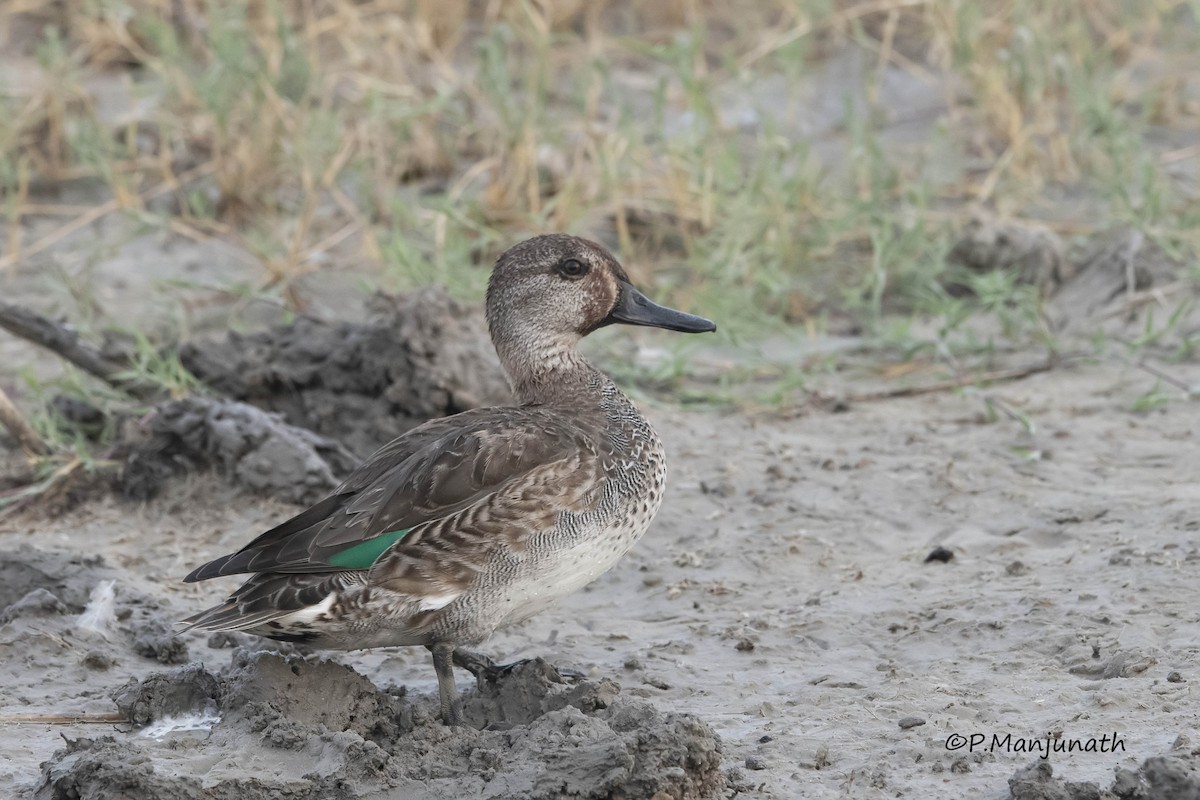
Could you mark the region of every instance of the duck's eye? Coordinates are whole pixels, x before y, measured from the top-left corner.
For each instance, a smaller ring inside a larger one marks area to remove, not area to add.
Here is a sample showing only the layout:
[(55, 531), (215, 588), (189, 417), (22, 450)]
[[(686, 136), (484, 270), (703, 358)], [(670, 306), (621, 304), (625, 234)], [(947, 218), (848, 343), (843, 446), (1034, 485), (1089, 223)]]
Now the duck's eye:
[(588, 266), (582, 262), (576, 259), (567, 259), (559, 264), (557, 270), (562, 277), (570, 279), (577, 279), (583, 277), (588, 271)]

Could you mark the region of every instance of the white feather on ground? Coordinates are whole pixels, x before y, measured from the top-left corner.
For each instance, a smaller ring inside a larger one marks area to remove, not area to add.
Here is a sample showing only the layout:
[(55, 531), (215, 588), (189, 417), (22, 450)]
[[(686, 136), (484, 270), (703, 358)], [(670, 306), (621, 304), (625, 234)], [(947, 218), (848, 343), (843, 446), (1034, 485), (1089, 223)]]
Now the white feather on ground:
[(79, 615), (77, 626), (80, 630), (89, 631), (107, 640), (116, 623), (115, 606), (115, 580), (102, 580), (94, 587), (84, 611)]

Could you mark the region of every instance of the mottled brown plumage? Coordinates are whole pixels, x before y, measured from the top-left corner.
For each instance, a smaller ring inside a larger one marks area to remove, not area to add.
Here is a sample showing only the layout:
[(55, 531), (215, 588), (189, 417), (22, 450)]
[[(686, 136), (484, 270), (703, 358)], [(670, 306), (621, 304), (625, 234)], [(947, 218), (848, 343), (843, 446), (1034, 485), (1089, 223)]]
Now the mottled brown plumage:
[(195, 569), (185, 580), (193, 581), (240, 573), (256, 573), (224, 603), (184, 621), (191, 627), (242, 631), (340, 649), (424, 644), (433, 651), (443, 715), (449, 724), (462, 722), (449, 664), (456, 646), (481, 642), (500, 626), (523, 620), (609, 569), (643, 533), (660, 504), (665, 477), (665, 456), (655, 432), (611, 380), (588, 364), (575, 349), (580, 337), (611, 323), (657, 326), (687, 332), (714, 330), (712, 322), (653, 304), (630, 285), (623, 269), (603, 247), (575, 237), (551, 234), (520, 243), (499, 258), (489, 283), (486, 311), (492, 338), (521, 406), (474, 410), (426, 423), (381, 448), (328, 497), (232, 553)]

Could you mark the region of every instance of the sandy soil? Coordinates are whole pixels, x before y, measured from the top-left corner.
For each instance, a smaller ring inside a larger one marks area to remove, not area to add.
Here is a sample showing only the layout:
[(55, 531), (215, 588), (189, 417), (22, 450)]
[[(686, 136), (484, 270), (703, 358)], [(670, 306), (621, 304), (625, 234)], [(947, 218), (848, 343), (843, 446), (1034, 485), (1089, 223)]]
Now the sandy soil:
[[(787, 420), (692, 413), (650, 407), (673, 459), (667, 502), (647, 537), (618, 568), (553, 611), (495, 637), (486, 650), (502, 660), (537, 657), (584, 671), (584, 683), (510, 689), (525, 698), (513, 707), (551, 711), (507, 732), (444, 732), (432, 722), (435, 683), (424, 651), (380, 651), (299, 662), (292, 703), (274, 703), (277, 725), (245, 720), (245, 696), (227, 688), (245, 679), (248, 661), (280, 658), (256, 653), (257, 642), (169, 634), (168, 622), (217, 599), (230, 585), (178, 583), (188, 567), (238, 545), (288, 512), (283, 504), (248, 499), (211, 478), (190, 478), (145, 507), (106, 498), (53, 519), (5, 520), (0, 538), (4, 567), (0, 646), (4, 692), (0, 777), (20, 795), (99, 797), (147, 797), (145, 785), (193, 796), (201, 785), (244, 797), (331, 796), (333, 775), (341, 796), (452, 797), (472, 788), (487, 796), (552, 797), (569, 790), (590, 798), (598, 774), (563, 748), (598, 746), (631, 777), (643, 752), (615, 716), (670, 718), (669, 759), (700, 783), (611, 784), (608, 791), (760, 797), (1089, 797), (1038, 770), (1009, 785), (1015, 773), (1039, 760), (1030, 740), (1120, 742), (1116, 752), (1051, 753), (1053, 775), (1119, 790), (1123, 797), (1196, 797), (1200, 712), (1191, 688), (1200, 675), (1200, 616), (1194, 594), (1200, 572), (1200, 535), (1194, 410), (1180, 404), (1140, 417), (1127, 410), (1146, 389), (1144, 375), (1100, 364), (1042, 374), (994, 391), (1036, 423), (1034, 436), (1009, 421), (989, 422), (977, 397), (949, 394), (862, 404)], [(112, 714), (115, 690), (163, 670), (185, 699), (149, 701), (146, 721), (191, 712), (221, 716), (215, 729), (150, 736), (126, 725), (13, 723), (18, 714)], [(115, 580), (116, 616), (106, 639), (79, 627), (79, 612), (102, 580)], [(533, 758), (582, 782), (550, 788), (500, 766)], [(346, 705), (345, 693), (369, 697), (373, 711), (318, 719), (314, 704)], [(720, 736), (720, 775), (710, 770), (706, 722)], [(408, 720), (382, 734), (361, 724), (394, 716)], [(178, 784), (119, 783), (149, 770)], [(65, 739), (113, 737), (61, 752)], [(985, 736), (981, 743), (948, 750), (955, 737)], [(925, 560), (939, 546), (954, 553), (949, 562)], [(336, 679), (305, 678), (305, 670), (334, 670)], [(252, 678), (287, 696), (267, 672)], [(104, 773), (99, 764), (137, 765)]]
[[(495, 685), (468, 688), (467, 716), (482, 729), (446, 730), (434, 719), (436, 682), (423, 649), (308, 656), (248, 637), (173, 634), (171, 623), (218, 600), (236, 581), (186, 585), (179, 580), (195, 565), (229, 551), (296, 510), (207, 473), (172, 479), (145, 504), (103, 494), (54, 517), (35, 511), (0, 521), (0, 798), (394, 798), (721, 797), (806, 798), (1200, 798), (1200, 706), (1191, 689), (1200, 678), (1200, 473), (1195, 405), (1178, 401), (1141, 416), (1129, 409), (1154, 383), (1144, 372), (1103, 361), (1077, 363), (988, 390), (1035, 426), (989, 417), (979, 394), (951, 392), (812, 410), (791, 419), (698, 413), (647, 404), (669, 450), (672, 472), (664, 507), (647, 536), (616, 569), (559, 607), (497, 636), (485, 650), (500, 661), (539, 657), (584, 675), (576, 681), (537, 661)], [(210, 288), (242, 283), (246, 257), (230, 247), (151, 232), (114, 215), (4, 276), (4, 299), (52, 312), (86, 305), (89, 315), (135, 325), (157, 339), (176, 330), (181, 306), (191, 331), (251, 330), (214, 362), (254, 373), (253, 359), (302, 367), (314, 352), (289, 353), (260, 330), (284, 316), (259, 302), (229, 312)], [(779, 118), (781, 134), (811, 139), (814, 156), (831, 170), (846, 168), (845, 99), (876, 60), (856, 51), (823, 61), (784, 119), (775, 80), (718, 87), (714, 102), (729, 125)], [(1060, 293), (1050, 319), (1085, 342), (1116, 303), (1170, 283), (1151, 244), (1119, 232)], [(408, 395), (404, 380), (363, 387), (351, 406), (333, 406), (310, 390), (301, 403), (310, 423), (333, 436), (359, 413), (432, 413), (468, 405), (457, 379), (480, 365), (469, 349), (452, 355), (444, 392)], [(879, 105), (894, 121), (880, 137), (890, 147), (928, 139), (946, 108), (942, 91), (892, 67), (881, 72)], [(1068, 279), (1061, 251), (1021, 240), (999, 259), (994, 232), (983, 228), (960, 254), (968, 269), (1013, 268), (1042, 288)], [(316, 318), (360, 320), (363, 275), (342, 263), (297, 280)], [(18, 369), (46, 379), (61, 369), (56, 360), (0, 333), (0, 382), (15, 391)], [(354, 350), (363, 330), (349, 323), (313, 334), (322, 358)], [(67, 185), (53, 201), (94, 207), (108, 196), (88, 185)], [(58, 219), (25, 219), (26, 242), (54, 230)], [(224, 381), (230, 395), (262, 400), (261, 384)], [(1186, 385), (1200, 386), (1195, 360), (1169, 367)], [(264, 404), (294, 417), (299, 392)], [(666, 136), (685, 132), (690, 115), (668, 118)], [(657, 341), (626, 331), (601, 336)], [(695, 359), (728, 357), (696, 349)]]
[[(408, 321), (403, 303), (387, 309), (404, 335), (366, 326), (359, 274), (328, 274), (317, 296), (341, 299), (313, 314), (354, 324), (298, 322), (289, 332), (255, 333), (282, 316), (207, 312), (192, 319), (192, 330), (217, 334), (210, 351), (192, 352), (194, 369), (231, 363), (220, 408), (157, 417), (188, 423), (147, 439), (189, 443), (184, 464), (223, 465), (225, 476), (160, 468), (144, 503), (102, 492), (63, 514), (32, 511), (0, 519), (0, 796), (137, 800), (158, 797), (647, 798), (768, 797), (1200, 798), (1200, 709), (1190, 690), (1200, 674), (1200, 500), (1194, 406), (1182, 400), (1139, 415), (1129, 410), (1155, 383), (1150, 375), (1112, 360), (1085, 359), (989, 389), (850, 403), (814, 403), (800, 416), (694, 413), (646, 402), (668, 448), (673, 471), (664, 508), (644, 541), (615, 570), (550, 612), (497, 636), (485, 649), (500, 661), (540, 657), (584, 676), (573, 680), (538, 662), (494, 684), (469, 689), (468, 714), (481, 730), (446, 731), (434, 718), (436, 681), (424, 650), (306, 656), (246, 637), (173, 635), (172, 622), (216, 602), (235, 582), (185, 585), (178, 580), (194, 566), (239, 546), (292, 512), (275, 478), (300, 474), (299, 497), (327, 486), (337, 471), (323, 444), (288, 432), (242, 437), (236, 418), (262, 428), (262, 413), (236, 402), (247, 399), (362, 450), (372, 431), (402, 430), (420, 416), (492, 399), (496, 373), (483, 367), (473, 324)], [(1080, 346), (1099, 328), (1136, 338), (1142, 322), (1120, 311), (1149, 290), (1179, 288), (1178, 267), (1148, 242), (1121, 230), (1072, 260), (1031, 240), (1001, 257), (989, 241), (1024, 241), (973, 228), (968, 267), (1013, 269), (1057, 293), (1047, 312), (1054, 329)], [(149, 243), (110, 218), (93, 231), (108, 249), (82, 273), (105, 308), (145, 309), (132, 323), (154, 331), (162, 285), (136, 278), (149, 260), (166, 276), (208, 259), (207, 245)], [(332, 363), (348, 385), (364, 352), (395, 358), (370, 372), (385, 379), (333, 397), (296, 376), (314, 360)], [(8, 335), (0, 336), (0, 379), (15, 392), (18, 368), (51, 378), (59, 364)], [(28, 264), (8, 284), (6, 298), (48, 311), (65, 307), (59, 286)], [(825, 375), (827, 397), (863, 394), (894, 382)], [(630, 344), (629, 357), (653, 359), (656, 333), (608, 330), (600, 336)], [(711, 344), (688, 353), (702, 371), (738, 355)], [(817, 344), (813, 351), (853, 363), (854, 340)], [(1195, 360), (1168, 366), (1173, 379), (1200, 386)], [(781, 363), (802, 360), (793, 343), (763, 345)], [(1009, 352), (1005, 363), (1032, 364), (1039, 354)], [(986, 399), (1028, 422), (987, 413)], [(251, 332), (221, 340), (234, 325)]]

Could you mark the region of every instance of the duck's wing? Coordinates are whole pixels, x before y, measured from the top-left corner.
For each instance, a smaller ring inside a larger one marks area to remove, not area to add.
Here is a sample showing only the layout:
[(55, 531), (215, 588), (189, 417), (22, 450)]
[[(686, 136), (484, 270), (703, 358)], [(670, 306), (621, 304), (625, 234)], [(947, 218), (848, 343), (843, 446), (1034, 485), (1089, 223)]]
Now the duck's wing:
[(242, 549), (201, 566), (184, 579), (189, 582), (238, 573), (323, 573), (370, 569), (386, 551), (403, 551), (405, 562), (425, 565), (412, 574), (437, 575), (436, 583), (454, 584), (463, 570), (472, 571), (475, 560), (470, 554), (490, 549), (488, 541), (504, 541), (516, 550), (529, 533), (552, 525), (560, 511), (581, 511), (593, 505), (604, 472), (596, 443), (600, 437), (581, 420), (566, 421), (539, 408), (480, 409), (425, 424), (381, 448), (328, 497), (249, 543)]

